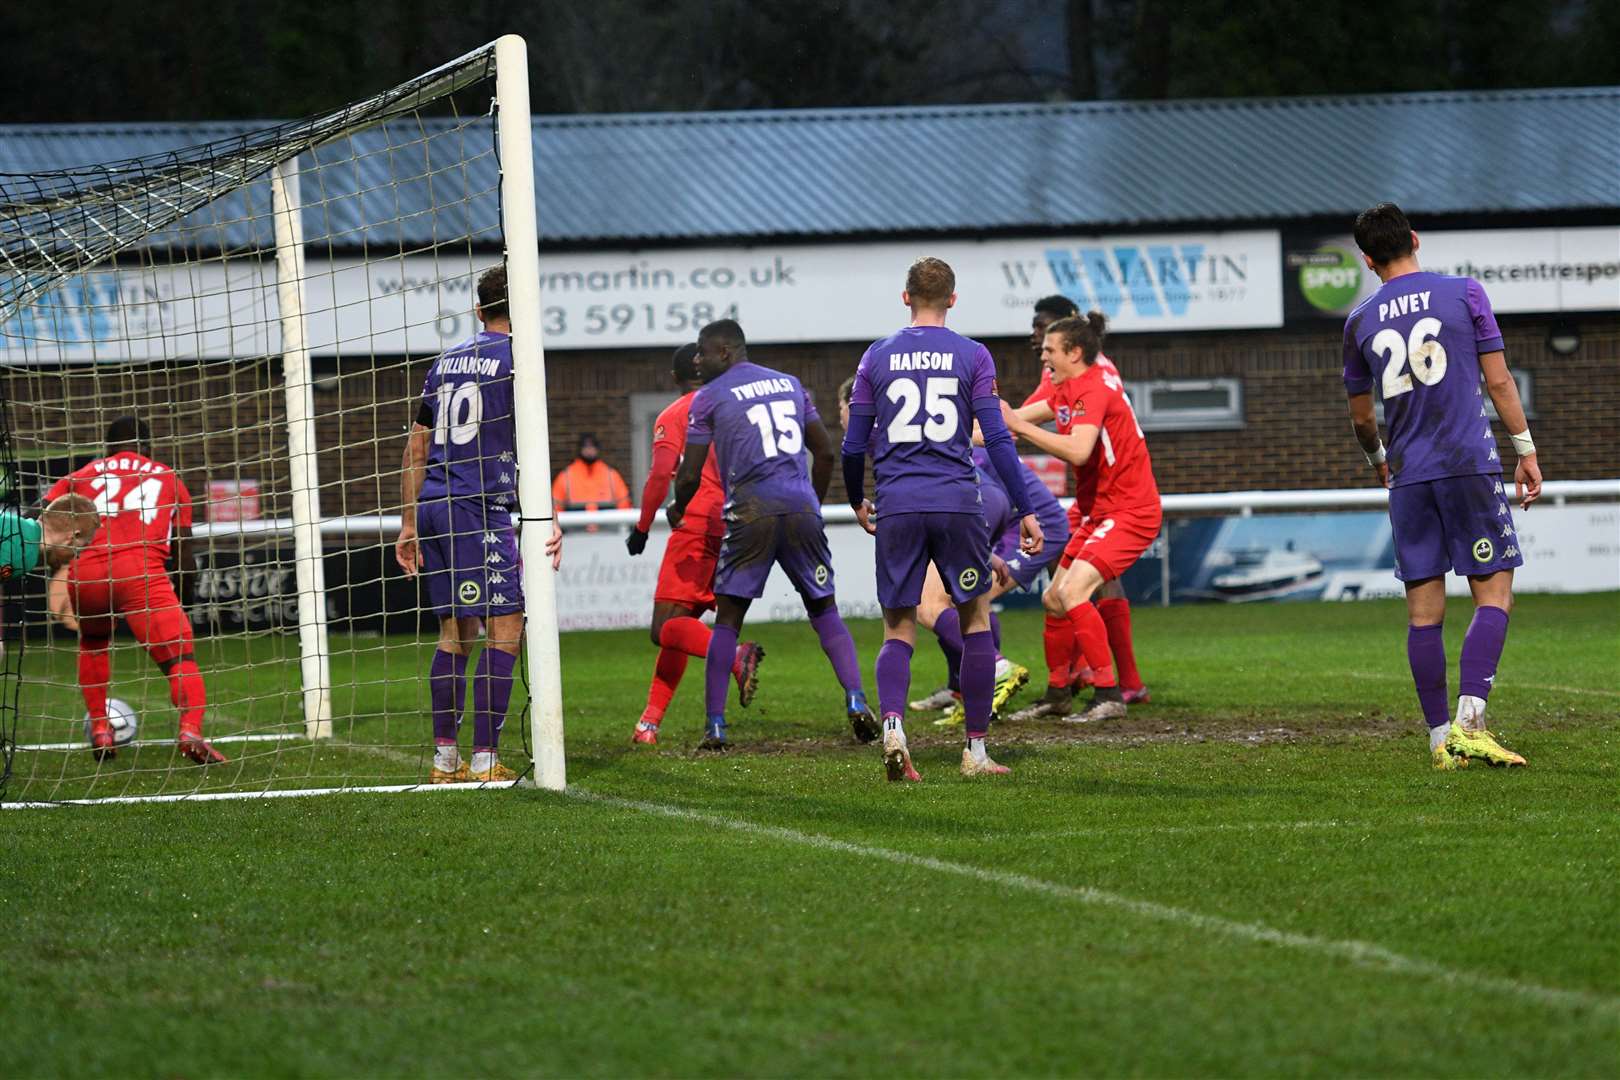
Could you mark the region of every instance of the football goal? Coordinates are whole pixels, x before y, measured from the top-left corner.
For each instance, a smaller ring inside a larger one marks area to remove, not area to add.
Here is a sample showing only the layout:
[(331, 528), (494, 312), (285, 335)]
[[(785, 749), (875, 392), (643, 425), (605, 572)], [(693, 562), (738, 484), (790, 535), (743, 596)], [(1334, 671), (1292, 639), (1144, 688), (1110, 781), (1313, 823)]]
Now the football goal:
[[(465, 790), (476, 782), (430, 783), (435, 747), (429, 685), (440, 623), (422, 576), (409, 576), (396, 560), (405, 451), (432, 361), (480, 331), (475, 311), (479, 275), (504, 263), (510, 312), (514, 446), (499, 467), (515, 471), (520, 558), (489, 570), (490, 589), (521, 580), (526, 618), (517, 683), (498, 742), (504, 765), (553, 790), (565, 786), (554, 589), (545, 547), (552, 516), (527, 63), (523, 39), (510, 35), (392, 89), (314, 118), (271, 126), (200, 124), (130, 130), (115, 161), (89, 162), (101, 143), (65, 128), (51, 131), (49, 170), (0, 179), (0, 499), (27, 514), (58, 481), (140, 436), (143, 458), (173, 471), (191, 498), (189, 544), (178, 507), (152, 505), (159, 487), (122, 478), (91, 481), (104, 523), (121, 515), (174, 521), (168, 571), (193, 632), (195, 658), (206, 692), (202, 733), (228, 761), (200, 766), (178, 751), (178, 719), (196, 704), (123, 619), (111, 635), (106, 690), (117, 754), (91, 754), (86, 696), (87, 585), (39, 570), (6, 582), (0, 724), (5, 805), (49, 805), (81, 800), (271, 796), (345, 790)], [(476, 649), (453, 682), (462, 756), (470, 758), (477, 710), (494, 717)]]

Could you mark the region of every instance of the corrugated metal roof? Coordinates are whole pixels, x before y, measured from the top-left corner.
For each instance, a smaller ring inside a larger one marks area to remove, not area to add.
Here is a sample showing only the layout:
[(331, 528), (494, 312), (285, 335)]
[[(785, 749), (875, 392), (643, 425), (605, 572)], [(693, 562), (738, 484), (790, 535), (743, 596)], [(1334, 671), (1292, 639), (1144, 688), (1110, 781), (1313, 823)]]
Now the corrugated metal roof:
[[(1417, 215), (1620, 209), (1620, 87), (1582, 89), (1284, 99), (541, 117), (533, 121), (539, 225), (546, 244), (611, 244), (1041, 230), (1098, 230), (1159, 225), (1347, 217), (1373, 202), (1390, 198)], [(391, 123), (305, 157), (306, 237), (345, 248), (417, 249), (471, 235), (494, 242), (496, 166), (487, 125), (430, 120)], [(236, 139), (264, 124), (0, 125), (0, 173), (32, 173), (155, 154), (203, 142)], [(268, 241), (267, 194), (257, 189), (202, 214), (207, 222), (225, 222), (233, 245)]]

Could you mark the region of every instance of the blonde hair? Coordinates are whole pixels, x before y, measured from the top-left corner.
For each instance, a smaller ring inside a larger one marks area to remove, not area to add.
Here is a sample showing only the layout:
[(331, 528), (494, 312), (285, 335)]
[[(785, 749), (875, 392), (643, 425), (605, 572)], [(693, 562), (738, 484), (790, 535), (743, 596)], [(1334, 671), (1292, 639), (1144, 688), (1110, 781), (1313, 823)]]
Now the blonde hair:
[(41, 515), (42, 524), (48, 519), (71, 533), (76, 548), (81, 548), (88, 544), (100, 526), (100, 517), (93, 502), (83, 495), (69, 493), (58, 497), (45, 508)]

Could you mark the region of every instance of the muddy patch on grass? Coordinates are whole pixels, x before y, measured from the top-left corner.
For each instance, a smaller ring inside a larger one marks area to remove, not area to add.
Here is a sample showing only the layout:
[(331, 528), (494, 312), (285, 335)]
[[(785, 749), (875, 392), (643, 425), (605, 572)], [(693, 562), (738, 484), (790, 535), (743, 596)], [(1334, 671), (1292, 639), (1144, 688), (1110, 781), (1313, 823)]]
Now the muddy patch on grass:
[[(1256, 745), (1302, 742), (1331, 742), (1349, 738), (1398, 738), (1422, 733), (1409, 720), (1388, 715), (1358, 715), (1316, 718), (1307, 723), (1267, 717), (1218, 717), (1167, 720), (1145, 708), (1124, 718), (1087, 724), (1050, 720), (999, 723), (992, 726), (989, 738), (992, 746), (1096, 746), (1123, 747), (1213, 743)], [(755, 739), (742, 732), (734, 732), (739, 738), (727, 752), (734, 755), (813, 755), (872, 752), (876, 744), (862, 745), (848, 734), (817, 736), (780, 736)], [(936, 728), (928, 715), (907, 719), (908, 742), (914, 750), (961, 744), (962, 727)], [(695, 754), (699, 751), (671, 746), (667, 749)]]

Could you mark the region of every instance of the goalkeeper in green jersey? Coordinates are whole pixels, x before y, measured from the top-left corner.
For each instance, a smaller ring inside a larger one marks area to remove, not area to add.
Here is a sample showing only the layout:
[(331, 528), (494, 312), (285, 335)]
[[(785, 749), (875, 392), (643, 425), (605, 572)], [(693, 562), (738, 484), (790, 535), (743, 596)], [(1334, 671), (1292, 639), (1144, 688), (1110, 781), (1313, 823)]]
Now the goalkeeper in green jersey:
[(99, 516), (91, 500), (81, 495), (67, 494), (51, 502), (37, 519), (30, 519), (14, 511), (0, 510), (0, 584), (27, 573), (43, 562), (49, 574), (68, 565), (89, 542), (99, 528)]

